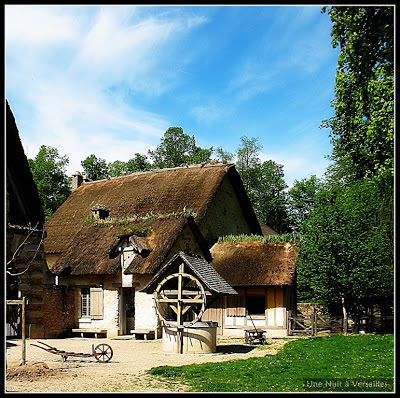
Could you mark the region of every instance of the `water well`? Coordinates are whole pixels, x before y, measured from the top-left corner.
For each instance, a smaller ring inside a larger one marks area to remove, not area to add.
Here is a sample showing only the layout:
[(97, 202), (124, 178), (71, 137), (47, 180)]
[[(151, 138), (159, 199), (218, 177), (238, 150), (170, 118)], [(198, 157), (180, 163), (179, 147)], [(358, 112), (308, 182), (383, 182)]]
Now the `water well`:
[(179, 336), (177, 327), (165, 326), (163, 327), (162, 346), (163, 351), (167, 352), (196, 353), (215, 353), (216, 351), (217, 322), (209, 322), (199, 321), (194, 324), (183, 326), (182, 331), (182, 338), (181, 347), (178, 346)]
[(188, 254), (181, 251), (174, 256), (153, 278), (141, 291), (148, 293), (153, 293), (156, 312), (161, 323), (163, 332), (162, 341), (162, 347), (163, 351), (183, 354), (188, 353), (215, 353), (216, 349), (217, 322), (205, 321), (200, 320), (206, 309), (207, 296), (211, 299), (216, 299), (224, 295), (238, 294), (211, 266), (204, 258)]

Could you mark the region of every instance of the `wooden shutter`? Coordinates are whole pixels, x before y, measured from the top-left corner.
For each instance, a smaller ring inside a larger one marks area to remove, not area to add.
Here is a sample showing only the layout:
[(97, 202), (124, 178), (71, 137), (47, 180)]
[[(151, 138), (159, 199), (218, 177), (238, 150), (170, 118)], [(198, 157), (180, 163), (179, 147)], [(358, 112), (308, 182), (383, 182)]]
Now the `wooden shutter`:
[(101, 288), (90, 288), (90, 313), (91, 319), (103, 319), (103, 289)]

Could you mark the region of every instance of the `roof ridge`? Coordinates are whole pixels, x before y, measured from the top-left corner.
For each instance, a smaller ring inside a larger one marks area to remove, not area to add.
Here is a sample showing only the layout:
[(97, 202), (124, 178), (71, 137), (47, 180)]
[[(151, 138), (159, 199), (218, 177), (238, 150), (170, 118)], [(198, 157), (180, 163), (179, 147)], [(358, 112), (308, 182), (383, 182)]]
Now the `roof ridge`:
[(182, 170), (189, 169), (195, 169), (217, 167), (222, 167), (230, 168), (236, 164), (232, 163), (215, 163), (217, 164), (209, 163), (203, 164), (194, 164), (183, 166), (174, 167), (168, 168), (153, 169), (144, 171), (139, 171), (124, 175), (120, 176), (112, 177), (107, 178), (93, 181), (86, 181), (81, 184), (84, 185), (112, 180), (130, 177), (138, 175), (151, 174), (162, 173), (162, 172)]

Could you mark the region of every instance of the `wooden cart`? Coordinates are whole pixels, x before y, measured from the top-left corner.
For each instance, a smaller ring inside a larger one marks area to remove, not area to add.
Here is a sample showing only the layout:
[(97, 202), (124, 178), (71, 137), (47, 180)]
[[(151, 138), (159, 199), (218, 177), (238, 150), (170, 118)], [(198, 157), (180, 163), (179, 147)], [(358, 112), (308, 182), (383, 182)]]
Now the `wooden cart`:
[(266, 341), (265, 339), (264, 330), (252, 329), (246, 329), (245, 332), (245, 343), (250, 344), (252, 345), (257, 343), (257, 342), (264, 345)]

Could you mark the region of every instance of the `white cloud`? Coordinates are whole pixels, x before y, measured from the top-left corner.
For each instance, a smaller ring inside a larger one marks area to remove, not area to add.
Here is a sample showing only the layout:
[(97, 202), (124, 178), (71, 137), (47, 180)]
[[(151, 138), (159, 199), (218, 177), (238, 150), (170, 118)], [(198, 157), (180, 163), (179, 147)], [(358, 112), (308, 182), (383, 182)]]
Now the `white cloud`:
[(67, 155), (70, 159), (69, 173), (81, 169), (80, 161), (92, 153), (110, 162), (116, 160), (127, 160), (137, 153), (147, 154), (147, 149), (153, 149), (169, 123), (164, 116), (138, 108), (126, 98), (131, 90), (150, 96), (159, 95), (174, 86), (174, 70), (170, 71), (164, 64), (163, 52), (175, 51), (181, 37), (207, 20), (195, 16), (186, 18), (172, 13), (135, 17), (138, 10), (134, 7), (88, 7), (6, 6), (5, 33), (7, 48), (7, 94), (17, 99), (17, 108), (22, 101), (25, 107), (19, 120), (20, 135), (29, 158), (34, 158), (42, 144), (56, 147), (61, 155)]
[(61, 43), (66, 43), (77, 39), (81, 31), (82, 21), (76, 18), (71, 9), (62, 7), (35, 6), (21, 5), (5, 5), (5, 26), (6, 38), (9, 45), (16, 46), (21, 46), (27, 48), (37, 47), (46, 48), (50, 45)]

